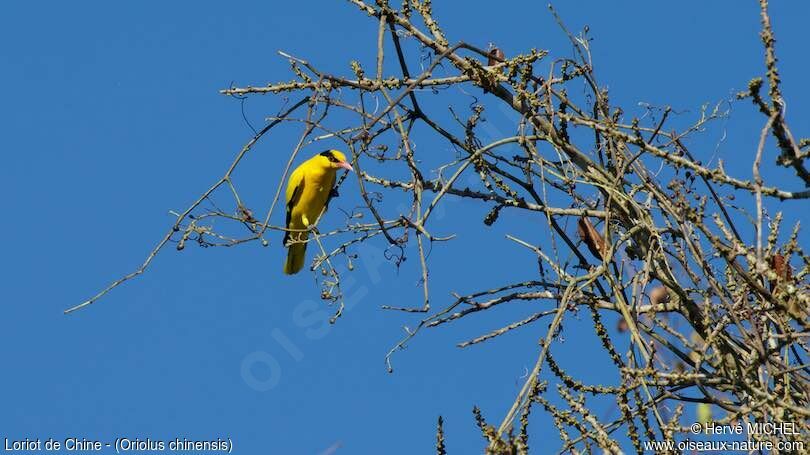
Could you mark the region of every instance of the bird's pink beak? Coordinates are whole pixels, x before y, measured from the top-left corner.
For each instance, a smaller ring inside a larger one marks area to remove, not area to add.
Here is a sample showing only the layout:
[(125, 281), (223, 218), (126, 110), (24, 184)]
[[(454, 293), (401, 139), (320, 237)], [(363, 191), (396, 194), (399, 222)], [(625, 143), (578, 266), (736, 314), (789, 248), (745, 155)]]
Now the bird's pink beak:
[(342, 161), (342, 162), (337, 163), (337, 166), (341, 168), (345, 169), (349, 171), (354, 171), (353, 167), (347, 162), (346, 161)]

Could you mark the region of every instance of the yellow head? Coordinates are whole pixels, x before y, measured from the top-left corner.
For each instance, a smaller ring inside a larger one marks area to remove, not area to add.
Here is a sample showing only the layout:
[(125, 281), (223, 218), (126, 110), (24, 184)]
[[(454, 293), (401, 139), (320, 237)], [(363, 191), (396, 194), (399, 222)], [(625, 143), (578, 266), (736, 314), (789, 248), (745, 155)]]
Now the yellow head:
[(341, 152), (337, 150), (327, 150), (320, 153), (316, 158), (323, 167), (337, 170), (341, 168), (353, 171), (353, 168), (347, 160), (345, 155)]

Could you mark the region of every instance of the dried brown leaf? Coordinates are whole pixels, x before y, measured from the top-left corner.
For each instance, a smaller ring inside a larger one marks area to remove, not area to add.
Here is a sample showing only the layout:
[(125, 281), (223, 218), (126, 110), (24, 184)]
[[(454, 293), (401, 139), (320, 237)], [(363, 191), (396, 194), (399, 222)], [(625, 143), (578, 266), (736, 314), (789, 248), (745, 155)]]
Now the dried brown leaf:
[(781, 253), (775, 253), (770, 259), (770, 267), (773, 269), (777, 276), (776, 280), (770, 281), (770, 290), (773, 291), (778, 283), (791, 280), (793, 271), (788, 261)]
[(487, 65), (492, 66), (502, 62), (505, 60), (505, 55), (503, 51), (497, 47), (493, 47), (488, 54), (488, 58)]
[(592, 254), (599, 259), (604, 259), (607, 254), (607, 245), (602, 236), (595, 228), (588, 218), (583, 216), (578, 221), (578, 226), (577, 230), (579, 238), (585, 243)]

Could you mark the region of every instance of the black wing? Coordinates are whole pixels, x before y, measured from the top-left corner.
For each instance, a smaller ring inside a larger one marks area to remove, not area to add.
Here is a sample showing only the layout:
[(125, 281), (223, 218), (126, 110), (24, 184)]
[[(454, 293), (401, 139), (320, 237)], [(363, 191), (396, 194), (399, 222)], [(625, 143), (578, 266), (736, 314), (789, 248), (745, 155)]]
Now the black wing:
[[(303, 177), (294, 190), (292, 195), (287, 203), (286, 210), (286, 214), (285, 227), (289, 229), (290, 225), (292, 211), (293, 207), (297, 204), (303, 191), (305, 179)], [(283, 240), (283, 244), (286, 246), (290, 236), (290, 232), (285, 230), (285, 234)]]
[(333, 182), (333, 185), (329, 192), (329, 194), (325, 204), (325, 208), (324, 210), (328, 209), (330, 203), (333, 198), (339, 196), (338, 187), (336, 183), (337, 182)]

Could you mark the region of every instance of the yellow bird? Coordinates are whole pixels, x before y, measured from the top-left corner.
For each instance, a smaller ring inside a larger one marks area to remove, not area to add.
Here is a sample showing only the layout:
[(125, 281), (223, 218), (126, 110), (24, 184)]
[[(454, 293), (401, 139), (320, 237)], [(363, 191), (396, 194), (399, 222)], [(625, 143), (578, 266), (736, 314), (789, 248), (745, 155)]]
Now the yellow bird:
[(333, 192), (333, 188), (336, 178), (336, 174), (339, 169), (353, 170), (352, 166), (348, 163), (344, 154), (337, 150), (327, 150), (309, 159), (297, 167), (290, 176), (286, 191), (286, 232), (284, 238), (284, 243), (288, 248), (287, 258), (283, 269), (285, 274), (294, 274), (301, 270), (305, 261), (306, 241), (308, 237), (307, 229), (314, 225), (325, 210)]

